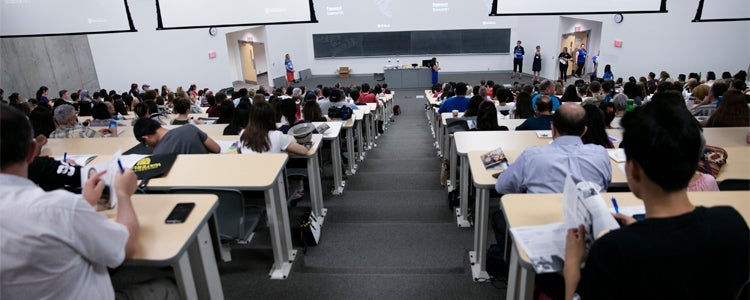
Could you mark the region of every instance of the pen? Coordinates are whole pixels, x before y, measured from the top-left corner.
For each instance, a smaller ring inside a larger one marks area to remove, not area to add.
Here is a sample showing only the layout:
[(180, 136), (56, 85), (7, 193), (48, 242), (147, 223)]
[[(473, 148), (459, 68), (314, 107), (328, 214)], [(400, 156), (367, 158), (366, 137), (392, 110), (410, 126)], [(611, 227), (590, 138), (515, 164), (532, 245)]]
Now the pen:
[(67, 152), (65, 152), (63, 157), (63, 161), (64, 163), (67, 162)]
[[(119, 158), (117, 161), (119, 168), (122, 174), (123, 172), (124, 174), (124, 169), (122, 164)], [(613, 200), (614, 202), (614, 197)]]
[(614, 207), (616, 213), (619, 213), (619, 208), (615, 198), (613, 197), (612, 196), (611, 200)]

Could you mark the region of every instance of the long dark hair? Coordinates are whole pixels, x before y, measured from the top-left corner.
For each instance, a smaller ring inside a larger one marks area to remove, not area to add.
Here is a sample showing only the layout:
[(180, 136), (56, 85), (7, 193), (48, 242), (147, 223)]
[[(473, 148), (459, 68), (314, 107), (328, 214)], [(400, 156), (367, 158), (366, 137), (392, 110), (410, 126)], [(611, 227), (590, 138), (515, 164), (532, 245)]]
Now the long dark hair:
[(595, 144), (603, 146), (605, 148), (615, 148), (609, 139), (605, 129), (604, 115), (602, 111), (594, 105), (588, 104), (583, 106), (586, 112), (587, 124), (587, 129), (585, 133), (581, 138), (585, 144)]
[(497, 115), (497, 111), (494, 103), (487, 101), (482, 101), (478, 109), (477, 121), (476, 130), (482, 131), (495, 130), (499, 130)]
[(467, 107), (464, 114), (465, 117), (477, 116), (480, 104), (485, 100), (480, 96), (476, 95), (469, 100)]
[(709, 118), (706, 122), (706, 127), (737, 127), (750, 126), (750, 113), (743, 93), (735, 90), (728, 90), (724, 95), (718, 107)]
[(294, 125), (297, 121), (296, 116), (296, 103), (294, 98), (285, 98), (280, 101), (278, 108), (281, 114), (286, 120), (290, 125)]
[(319, 105), (315, 100), (306, 101), (302, 109), (302, 114), (304, 119), (311, 122), (324, 122), (328, 120), (325, 118)]
[(250, 117), (247, 125), (243, 133), (240, 138), (243, 147), (249, 148), (258, 153), (267, 152), (270, 148), (271, 144), (267, 133), (272, 130), (276, 130), (276, 124), (274, 120), (274, 116), (275, 114), (271, 106), (267, 102), (262, 102), (251, 106), (250, 111)]
[(580, 102), (583, 100), (578, 96), (576, 87), (573, 85), (568, 85), (566, 88), (564, 93), (561, 99), (561, 102)]
[(531, 101), (531, 97), (530, 94), (524, 91), (519, 93), (517, 97), (516, 104), (515, 119), (525, 119), (533, 117), (534, 113)]
[(228, 124), (231, 122), (232, 116), (233, 116), (235, 107), (233, 102), (230, 100), (225, 100), (221, 103), (220, 110), (220, 114), (219, 118), (216, 123), (217, 124)]

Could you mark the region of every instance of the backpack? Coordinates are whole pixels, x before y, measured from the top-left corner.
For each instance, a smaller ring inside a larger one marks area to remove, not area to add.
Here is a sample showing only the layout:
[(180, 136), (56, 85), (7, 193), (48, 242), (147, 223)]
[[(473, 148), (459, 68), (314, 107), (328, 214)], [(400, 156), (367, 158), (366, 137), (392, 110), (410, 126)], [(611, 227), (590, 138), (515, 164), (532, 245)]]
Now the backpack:
[(348, 119), (353, 113), (353, 112), (352, 108), (347, 105), (346, 105), (339, 107), (333, 106), (329, 107), (328, 112), (328, 117), (331, 118), (339, 118), (343, 120), (348, 120)]

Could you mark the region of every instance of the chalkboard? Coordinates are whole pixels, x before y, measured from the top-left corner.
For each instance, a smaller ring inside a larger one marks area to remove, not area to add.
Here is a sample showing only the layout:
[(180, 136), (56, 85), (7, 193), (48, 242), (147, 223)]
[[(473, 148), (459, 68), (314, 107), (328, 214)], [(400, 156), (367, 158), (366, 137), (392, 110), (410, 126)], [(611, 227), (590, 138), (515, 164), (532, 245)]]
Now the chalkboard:
[(315, 58), (355, 57), (370, 56), (405, 55), (471, 54), (493, 54), (498, 53), (505, 54), (510, 53), (511, 46), (510, 41), (510, 29), (477, 29), (473, 30), (410, 31), (341, 33), (325, 34), (313, 34), (314, 54)]

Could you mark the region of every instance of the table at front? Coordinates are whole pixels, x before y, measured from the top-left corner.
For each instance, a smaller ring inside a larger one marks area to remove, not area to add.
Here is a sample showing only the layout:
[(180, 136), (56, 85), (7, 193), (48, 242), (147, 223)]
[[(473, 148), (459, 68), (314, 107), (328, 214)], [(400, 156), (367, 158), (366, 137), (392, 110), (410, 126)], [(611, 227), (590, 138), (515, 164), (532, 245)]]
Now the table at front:
[[(503, 196), (501, 203), (507, 224), (509, 229), (515, 227), (546, 224), (563, 221), (562, 206), (562, 194), (511, 194)], [(508, 280), (506, 299), (531, 299), (533, 294), (534, 278), (535, 273), (525, 252), (513, 242)], [(748, 224), (750, 224), (750, 191), (726, 191), (724, 192), (689, 192), (688, 196), (693, 204), (709, 207), (723, 205), (734, 207), (743, 217)], [(615, 196), (620, 207), (633, 206), (642, 206), (643, 202), (635, 197), (632, 193), (603, 193), (602, 196), (605, 200)], [(611, 202), (605, 201), (608, 206), (612, 206)]]
[(416, 68), (404, 68), (398, 69), (390, 68), (384, 69), (384, 75), (386, 80), (389, 84), (389, 88), (395, 89), (402, 88), (423, 88), (431, 86), (432, 77), (430, 68), (422, 67)]
[(70, 155), (92, 154), (105, 155), (113, 155), (118, 149), (124, 152), (137, 145), (138, 141), (133, 137), (109, 137), (107, 138), (50, 138), (47, 143), (42, 149), (40, 155), (56, 157), (61, 157), (66, 153)]
[(147, 191), (167, 191), (173, 188), (226, 188), (242, 190), (263, 190), (265, 195), (265, 200), (273, 250), (274, 263), (268, 276), (273, 279), (287, 279), (297, 253), (292, 246), (289, 220), (286, 199), (286, 190), (282, 171), (288, 158), (287, 154), (273, 154), (245, 155), (179, 155), (171, 169), (164, 177), (151, 179), (147, 187)]
[[(133, 206), (139, 222), (139, 229), (136, 250), (132, 258), (126, 260), (122, 265), (139, 266), (172, 266), (182, 299), (224, 299), (223, 292), (216, 263), (209, 227), (215, 228), (214, 212), (218, 205), (216, 195), (191, 195), (187, 194), (175, 195), (149, 195), (137, 194), (132, 196)], [(191, 202), (196, 204), (185, 223), (175, 224), (165, 224), (165, 220), (176, 204), (182, 202)], [(116, 218), (116, 208), (102, 212), (112, 219)]]
[(331, 121), (327, 122), (312, 122), (317, 127), (325, 123), (329, 126), (329, 129), (322, 134), (323, 140), (331, 142), (331, 148), (332, 164), (334, 180), (334, 186), (332, 192), (333, 195), (339, 195), (343, 192), (345, 184), (342, 173), (342, 164), (341, 147), (339, 140), (340, 133), (344, 123), (341, 121)]

